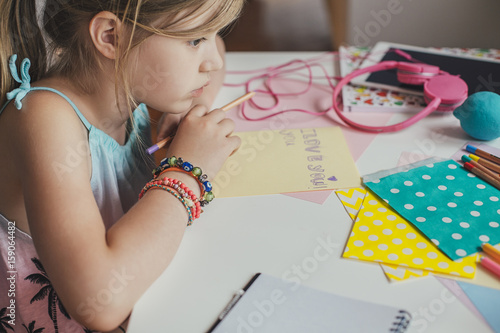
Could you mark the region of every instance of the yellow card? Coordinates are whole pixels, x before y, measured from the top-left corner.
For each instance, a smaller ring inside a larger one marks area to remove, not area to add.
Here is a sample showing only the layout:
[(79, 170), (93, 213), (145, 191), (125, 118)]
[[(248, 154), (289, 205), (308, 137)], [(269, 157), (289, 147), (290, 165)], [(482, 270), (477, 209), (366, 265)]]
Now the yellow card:
[(230, 197), (271, 194), (359, 187), (361, 182), (360, 177), (341, 130), (337, 127), (326, 127), (322, 128), (269, 130), (236, 133), (242, 140), (242, 144), (238, 151), (228, 159), (212, 182), (215, 197)]
[[(359, 211), (363, 208), (363, 204), (367, 191), (365, 188), (354, 188), (346, 190), (338, 190), (335, 192), (353, 221), (359, 222), (358, 215)], [(430, 274), (430, 272), (426, 270), (418, 269), (395, 265), (380, 263), (380, 266), (383, 270), (388, 280), (392, 282), (395, 281), (401, 281), (409, 279), (413, 279), (426, 276)]]
[(411, 268), (470, 278), (474, 277), (476, 270), (476, 256), (470, 256), (453, 261), (446, 256), (430, 241), (406, 220), (399, 215), (386, 203), (374, 195), (371, 191), (367, 191), (366, 197), (358, 214), (358, 218), (354, 224), (351, 235), (348, 241), (343, 257), (348, 258), (380, 262), (395, 265), (401, 265)]

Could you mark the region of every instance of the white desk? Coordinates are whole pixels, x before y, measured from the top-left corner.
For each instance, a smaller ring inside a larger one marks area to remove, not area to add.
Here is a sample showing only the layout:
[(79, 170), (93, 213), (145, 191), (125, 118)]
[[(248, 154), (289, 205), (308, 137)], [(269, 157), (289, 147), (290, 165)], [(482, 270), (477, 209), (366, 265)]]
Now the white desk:
[[(204, 332), (209, 329), (236, 290), (244, 286), (254, 273), (263, 272), (279, 277), (285, 276), (299, 278), (305, 285), (345, 296), (398, 306), (416, 314), (409, 332), (490, 332), (489, 327), (471, 313), (432, 277), (400, 283), (389, 283), (378, 264), (342, 259), (341, 255), (352, 225), (351, 220), (336, 195), (332, 194), (323, 205), (317, 204), (282, 195), (219, 199), (212, 202), (200, 220), (186, 230), (185, 237), (172, 263), (137, 303), (132, 314), (128, 333), (157, 332)], [(447, 157), (456, 152), (469, 138), (462, 131), (456, 119), (451, 117), (428, 117), (411, 128), (399, 133), (378, 135), (361, 157), (356, 162), (361, 175), (395, 167), (401, 152), (408, 152)], [(257, 69), (282, 63), (295, 58), (307, 58), (318, 53), (229, 53), (227, 57), (228, 70)], [(242, 89), (224, 88), (214, 105), (221, 105), (242, 94)], [(331, 254), (326, 258), (315, 258), (315, 249), (327, 241)], [(487, 143), (499, 147), (500, 140)]]

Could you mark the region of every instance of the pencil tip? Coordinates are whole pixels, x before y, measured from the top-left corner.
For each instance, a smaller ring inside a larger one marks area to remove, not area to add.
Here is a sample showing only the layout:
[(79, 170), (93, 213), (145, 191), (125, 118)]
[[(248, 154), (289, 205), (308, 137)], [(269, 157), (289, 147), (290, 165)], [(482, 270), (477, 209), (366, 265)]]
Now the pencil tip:
[(150, 155), (151, 155), (159, 149), (158, 144), (157, 146), (156, 144), (146, 149), (146, 152)]

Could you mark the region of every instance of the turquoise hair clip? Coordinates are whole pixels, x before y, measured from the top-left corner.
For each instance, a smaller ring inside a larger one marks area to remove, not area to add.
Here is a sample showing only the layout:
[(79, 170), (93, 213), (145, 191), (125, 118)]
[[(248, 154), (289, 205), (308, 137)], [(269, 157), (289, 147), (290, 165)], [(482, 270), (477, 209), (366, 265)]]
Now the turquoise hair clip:
[(10, 72), (12, 76), (15, 81), (21, 84), (19, 88), (17, 88), (6, 94), (7, 99), (9, 100), (15, 99), (15, 106), (19, 111), (22, 107), (22, 100), (31, 89), (30, 83), (31, 79), (29, 74), (29, 70), (31, 63), (29, 59), (25, 58), (22, 62), (20, 67), (20, 71), (21, 79), (19, 76), (17, 70), (16, 64), (17, 58), (17, 54), (15, 54), (10, 57), (9, 62), (9, 66)]

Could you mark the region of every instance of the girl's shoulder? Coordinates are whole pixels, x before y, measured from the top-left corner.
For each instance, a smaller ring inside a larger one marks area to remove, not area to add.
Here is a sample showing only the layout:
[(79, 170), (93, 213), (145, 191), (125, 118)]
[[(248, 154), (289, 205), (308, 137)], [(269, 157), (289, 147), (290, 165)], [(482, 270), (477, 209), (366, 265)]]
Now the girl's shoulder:
[(51, 114), (66, 113), (74, 113), (70, 100), (66, 96), (72, 96), (77, 95), (76, 89), (71, 87), (65, 80), (56, 78), (49, 78), (27, 84), (24, 88), (23, 85), (6, 95), (13, 100), (6, 106), (6, 110), (11, 109), (19, 116), (34, 116), (47, 113)]
[[(59, 128), (70, 128), (73, 130), (81, 129), (83, 124), (75, 111), (75, 107), (71, 104), (69, 99), (66, 99), (64, 94), (60, 93), (60, 89), (59, 85), (49, 84), (41, 81), (33, 84), (30, 90), (19, 100), (20, 104), (16, 105), (16, 101), (8, 103), (0, 118), (0, 125), (5, 122), (9, 123), (8, 127), (19, 128), (19, 134), (31, 129), (35, 130), (39, 128), (48, 134), (52, 130)], [(85, 131), (81, 131), (83, 135), (86, 135)], [(78, 134), (78, 131), (72, 134)]]
[[(49, 90), (37, 90), (31, 89), (20, 101), (21, 105), (11, 101), (5, 108), (0, 117), (0, 138), (7, 140), (0, 142), (9, 143), (8, 150), (14, 154), (35, 150), (52, 154), (56, 151), (65, 152), (65, 147), (82, 141), (87, 142), (87, 130), (70, 103), (59, 95)], [(37, 82), (31, 87), (45, 87), (56, 90), (57, 85), (52, 85), (48, 82)]]

